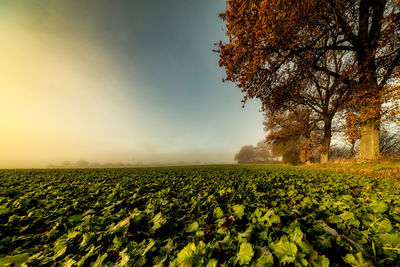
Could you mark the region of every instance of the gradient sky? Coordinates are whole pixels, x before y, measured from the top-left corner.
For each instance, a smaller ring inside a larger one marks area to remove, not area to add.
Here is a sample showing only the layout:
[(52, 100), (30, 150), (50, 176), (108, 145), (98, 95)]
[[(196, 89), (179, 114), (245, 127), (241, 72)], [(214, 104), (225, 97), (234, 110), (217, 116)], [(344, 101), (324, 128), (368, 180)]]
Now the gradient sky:
[(244, 144), (255, 144), (264, 138), (259, 101), (250, 101), (243, 110), (241, 106), (242, 93), (231, 83), (221, 83), (225, 71), (217, 66), (218, 56), (212, 52), (214, 42), (225, 38), (222, 24), (217, 15), (224, 10), (225, 0), (190, 1), (186, 0), (67, 0), (29, 0), (23, 1), (1, 0), (0, 7), (0, 168), (17, 167), (44, 167), (51, 163), (56, 164), (66, 160), (74, 161), (82, 159), (87, 161), (132, 163), (140, 161), (147, 163), (171, 163), (179, 161), (233, 162), (234, 155)]

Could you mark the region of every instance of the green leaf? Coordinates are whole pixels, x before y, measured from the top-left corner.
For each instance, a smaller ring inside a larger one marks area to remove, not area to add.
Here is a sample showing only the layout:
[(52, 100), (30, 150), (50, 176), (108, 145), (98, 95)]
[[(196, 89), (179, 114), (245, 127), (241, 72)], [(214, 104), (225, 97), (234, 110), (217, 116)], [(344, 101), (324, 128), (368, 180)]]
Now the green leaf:
[(375, 230), (380, 233), (386, 233), (390, 232), (393, 228), (390, 220), (386, 218), (385, 219), (375, 224)]
[(312, 249), (307, 243), (303, 241), (304, 235), (300, 228), (300, 227), (296, 226), (289, 234), (289, 237), (290, 241), (294, 242), (297, 246), (301, 248), (303, 252), (304, 252), (307, 254), (311, 253)]
[(222, 244), (228, 244), (232, 241), (230, 237), (230, 233), (228, 231), (228, 233), (224, 238), (222, 241), (219, 242)]
[(299, 227), (295, 227), (289, 234), (289, 236), (290, 240), (297, 244), (301, 244), (302, 242), (303, 237), (304, 235), (300, 228)]
[(19, 231), (19, 233), (22, 233), (29, 229), (30, 225), (29, 224), (25, 226), (20, 228)]
[(68, 221), (73, 224), (78, 223), (76, 222), (81, 222), (83, 217), (83, 215), (77, 214), (78, 215), (74, 215), (68, 218)]
[(193, 232), (198, 231), (196, 230), (200, 227), (199, 226), (198, 222), (195, 222), (191, 223), (191, 224), (187, 226), (186, 232)]
[(329, 259), (327, 258), (323, 255), (319, 256), (316, 262), (315, 261), (313, 267), (329, 267), (329, 263), (330, 263)]
[(153, 224), (152, 228), (151, 228), (153, 232), (160, 228), (163, 224), (164, 225), (167, 221), (161, 212), (160, 212), (154, 216), (151, 221)]
[(364, 259), (361, 252), (358, 252), (355, 257), (353, 254), (348, 254), (344, 257), (343, 258), (344, 261), (354, 267), (370, 267), (374, 266), (373, 264), (369, 262)]
[(156, 243), (153, 239), (149, 239), (149, 243), (146, 247), (142, 253), (142, 256), (146, 256), (145, 255)]
[(275, 223), (279, 223), (280, 221), (280, 216), (275, 214), (274, 210), (272, 209), (271, 209), (267, 211), (267, 212), (261, 219), (262, 222), (267, 222), (267, 226), (270, 226)]
[(229, 233), (228, 229), (224, 227), (221, 227), (217, 229), (217, 233), (224, 236), (228, 234)]
[(205, 245), (201, 240), (197, 246), (193, 243), (190, 243), (179, 252), (176, 259), (175, 258), (174, 264), (182, 266), (196, 266), (201, 265), (204, 261), (206, 247)]
[(203, 237), (205, 234), (206, 233), (202, 230), (198, 230), (197, 232), (196, 230), (195, 236), (199, 238)]
[(331, 219), (333, 223), (337, 224), (343, 221), (343, 218), (341, 216), (337, 215), (332, 215)]
[(343, 213), (339, 215), (344, 221), (350, 220), (354, 218), (354, 214), (353, 213), (348, 211), (344, 211)]
[(221, 208), (220, 207), (216, 207), (214, 210), (214, 213), (215, 217), (219, 219), (223, 217), (224, 215), (224, 214)]
[(65, 254), (67, 250), (67, 246), (65, 246), (63, 247), (57, 251), (55, 255), (54, 254), (54, 259), (57, 260), (58, 260)]
[(217, 267), (217, 265), (218, 261), (216, 259), (212, 259), (209, 261), (208, 262), (206, 266), (207, 267)]
[[(61, 266), (66, 267), (71, 267), (76, 266), (77, 262), (74, 258), (70, 258), (69, 260), (62, 264), (64, 265)], [(92, 267), (99, 266), (101, 265), (95, 265), (94, 266), (95, 262)]]
[(164, 262), (167, 260), (168, 256), (165, 256), (165, 257), (161, 259), (158, 263), (153, 266), (155, 267), (164, 267)]
[(279, 241), (280, 242), (274, 243), (273, 242), (270, 246), (274, 253), (278, 258), (281, 264), (293, 263), (295, 260), (298, 249), (296, 245), (288, 240), (287, 236), (282, 236)]
[(257, 267), (267, 267), (274, 266), (274, 259), (272, 253), (268, 250), (267, 249), (266, 253), (262, 254), (261, 257), (258, 258), (255, 265)]
[(383, 233), (385, 234), (378, 234), (377, 237), (378, 242), (383, 246), (394, 247), (400, 247), (400, 234), (396, 233), (396, 234)]
[(388, 209), (388, 205), (383, 201), (379, 201), (373, 200), (371, 204), (370, 203), (370, 207), (374, 213), (383, 213)]
[(248, 240), (250, 237), (252, 233), (253, 229), (252, 225), (251, 227), (250, 225), (246, 230), (245, 232), (241, 233), (238, 234), (238, 239), (239, 243), (241, 243)]
[(237, 255), (237, 260), (241, 265), (249, 264), (251, 260), (254, 255), (254, 251), (252, 245), (249, 243), (245, 242), (240, 245), (240, 247), (239, 251)]
[(88, 245), (89, 245), (91, 240), (94, 239), (95, 235), (95, 233), (84, 233), (82, 237), (82, 240), (80, 244), (79, 245), (80, 247), (84, 247)]
[(124, 249), (124, 250), (119, 253), (120, 257), (121, 257), (117, 266), (125, 266), (129, 265), (128, 262), (129, 262), (131, 257), (130, 256), (127, 252), (127, 248)]
[(241, 219), (244, 214), (245, 214), (244, 212), (245, 206), (243, 205), (236, 204), (232, 206), (232, 208), (234, 212), (233, 214), (240, 219)]
[(107, 258), (108, 254), (106, 253), (102, 255), (99, 255), (96, 260), (91, 267), (99, 267), (103, 266), (103, 263), (106, 258)]
[(67, 238), (70, 240), (72, 240), (81, 235), (81, 232), (77, 231), (71, 231), (67, 234)]
[(255, 223), (257, 222), (261, 222), (261, 219), (262, 213), (258, 207), (252, 214), (251, 217), (252, 222)]
[(23, 263), (29, 258), (30, 254), (28, 253), (24, 253), (20, 254), (11, 256), (6, 256), (2, 258), (0, 258), (0, 266), (8, 266), (13, 264), (17, 266), (22, 264)]
[(0, 215), (4, 215), (9, 214), (13, 211), (9, 208), (0, 208)]

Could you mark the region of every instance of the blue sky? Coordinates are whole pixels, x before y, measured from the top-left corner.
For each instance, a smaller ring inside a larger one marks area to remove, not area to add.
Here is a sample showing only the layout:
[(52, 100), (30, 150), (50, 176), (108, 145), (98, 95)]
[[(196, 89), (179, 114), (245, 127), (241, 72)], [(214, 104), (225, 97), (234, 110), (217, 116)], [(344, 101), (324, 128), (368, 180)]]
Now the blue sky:
[(242, 93), (232, 83), (221, 83), (225, 71), (217, 66), (218, 56), (212, 52), (214, 42), (224, 39), (223, 24), (217, 16), (225, 8), (225, 0), (194, 1), (180, 0), (143, 0), (109, 1), (105, 0), (67, 1), (8, 1), (0, 3), (0, 29), (4, 33), (0, 38), (0, 50), (4, 59), (0, 67), (8, 77), (0, 81), (0, 121), (4, 126), (0, 131), (0, 167), (38, 167), (67, 160), (105, 161), (174, 163), (179, 161), (232, 162), (234, 155), (242, 145), (255, 144), (264, 137), (259, 101), (250, 101), (245, 109), (241, 108)]

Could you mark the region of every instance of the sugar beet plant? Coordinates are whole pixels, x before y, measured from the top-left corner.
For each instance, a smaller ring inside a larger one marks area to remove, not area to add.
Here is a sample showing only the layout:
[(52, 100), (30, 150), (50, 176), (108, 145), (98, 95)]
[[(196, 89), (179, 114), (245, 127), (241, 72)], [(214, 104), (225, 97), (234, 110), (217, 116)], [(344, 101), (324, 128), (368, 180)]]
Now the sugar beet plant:
[(203, 167), (120, 169), (44, 170), (0, 170), (0, 267), (11, 264), (27, 266), (278, 266), (284, 265), (311, 266), (386, 266), (400, 261), (400, 199), (398, 182), (387, 180), (325, 172), (279, 167), (262, 167), (213, 166)]

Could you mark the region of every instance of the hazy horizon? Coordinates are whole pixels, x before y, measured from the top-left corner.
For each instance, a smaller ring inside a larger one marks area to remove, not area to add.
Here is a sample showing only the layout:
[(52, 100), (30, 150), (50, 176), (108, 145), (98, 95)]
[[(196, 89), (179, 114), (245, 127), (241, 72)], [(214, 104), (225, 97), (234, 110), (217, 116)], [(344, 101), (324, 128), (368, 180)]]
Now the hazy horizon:
[(225, 9), (225, 0), (214, 0), (190, 2), (182, 0), (160, 1), (153, 0), (113, 1), (100, 0), (70, 1), (15, 1), (8, 0), (0, 2), (0, 51), (2, 59), (0, 65), (2, 76), (0, 80), (0, 168), (21, 168), (42, 167), (67, 161), (85, 160), (92, 162), (153, 163), (184, 162), (197, 161), (221, 163), (234, 163), (233, 157), (243, 145), (255, 144), (264, 138), (259, 101), (250, 101), (245, 109), (241, 108), (242, 92), (232, 84), (220, 82), (225, 73), (218, 66), (218, 56), (212, 52), (214, 42), (225, 38), (223, 24), (217, 15)]

